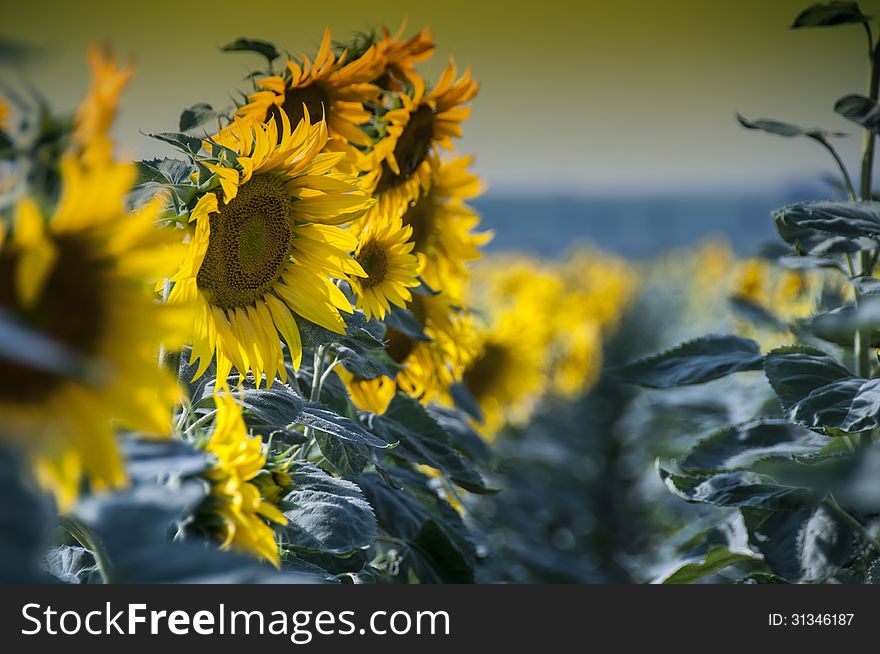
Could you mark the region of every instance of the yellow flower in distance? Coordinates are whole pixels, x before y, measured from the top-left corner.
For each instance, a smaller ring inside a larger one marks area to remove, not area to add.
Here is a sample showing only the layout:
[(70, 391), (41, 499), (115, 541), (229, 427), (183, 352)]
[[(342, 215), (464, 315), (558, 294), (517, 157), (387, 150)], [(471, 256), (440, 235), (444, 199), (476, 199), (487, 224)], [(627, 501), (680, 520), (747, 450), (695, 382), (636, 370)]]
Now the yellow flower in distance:
[(371, 114), (364, 107), (362, 103), (376, 101), (381, 90), (371, 82), (381, 74), (384, 66), (384, 59), (375, 46), (370, 48), (356, 60), (346, 62), (346, 52), (336, 58), (331, 48), (330, 32), (327, 28), (314, 62), (303, 53), (297, 60), (288, 60), (285, 74), (269, 76), (256, 82), (262, 90), (248, 96), (249, 102), (238, 110), (239, 116), (250, 117), (265, 122), (284, 113), (294, 127), (307, 115), (318, 117), (325, 116), (331, 138), (364, 147), (371, 145), (370, 137), (358, 126), (369, 121)]
[(507, 312), (495, 322), (477, 329), (477, 353), (468, 364), (462, 376), (462, 382), (477, 402), (483, 414), (484, 420), (480, 430), (490, 440), (506, 422), (524, 422), (545, 390), (546, 380), (545, 360), (546, 347), (530, 328), (533, 322), (542, 319), (540, 315)]
[(354, 256), (367, 275), (362, 278), (352, 277), (350, 281), (357, 296), (357, 308), (362, 310), (367, 318), (384, 319), (392, 304), (403, 308), (413, 298), (409, 289), (421, 285), (418, 278), (422, 262), (413, 252), (414, 244), (409, 240), (412, 234), (412, 227), (403, 225), (400, 218), (382, 217), (376, 216), (374, 220), (369, 221), (358, 237), (359, 244)]
[(255, 481), (266, 465), (267, 457), (261, 438), (248, 436), (239, 405), (228, 392), (214, 395), (217, 411), (212, 435), (205, 449), (217, 459), (206, 475), (211, 483), (210, 511), (221, 518), (222, 525), (217, 535), (222, 542), (221, 548), (234, 548), (254, 555), (273, 564), (276, 568), (280, 567), (280, 556), (273, 529), (268, 522), (286, 526), (287, 520), (277, 507), (266, 499)]
[[(187, 257), (174, 278), (169, 301), (196, 302), (197, 315), (191, 361), (201, 360), (195, 378), (203, 374), (216, 354), (218, 379), (225, 380), (234, 366), (242, 376), (253, 370), (258, 385), (264, 372), (269, 386), (277, 375), (286, 378), (280, 336), (286, 341), (293, 365), (298, 368), (303, 352), (295, 314), (340, 334), (346, 329), (341, 312), (352, 313), (349, 301), (331, 280), (366, 274), (351, 255), (358, 243), (353, 233), (338, 226), (360, 217), (372, 202), (351, 177), (331, 172), (344, 154), (321, 152), (328, 138), (325, 122), (310, 123), (308, 113), (293, 132), (284, 113), (279, 121), (265, 123), (239, 119), (219, 136), (219, 146), (207, 145), (220, 158), (203, 162), (217, 176), (221, 189), (203, 194), (189, 217), (192, 232)], [(228, 151), (237, 153), (233, 161), (223, 157)]]
[(474, 232), (480, 217), (464, 202), (480, 193), (481, 184), (479, 178), (467, 171), (472, 162), (472, 157), (463, 157), (442, 163), (437, 159), (432, 159), (432, 182), (428, 191), (405, 208), (402, 218), (404, 224), (412, 227), (413, 232), (414, 252), (425, 255), (426, 265), (420, 276), (430, 288), (461, 300), (468, 277), (467, 264), (482, 258), (480, 247), (486, 244), (493, 236), (491, 232)]

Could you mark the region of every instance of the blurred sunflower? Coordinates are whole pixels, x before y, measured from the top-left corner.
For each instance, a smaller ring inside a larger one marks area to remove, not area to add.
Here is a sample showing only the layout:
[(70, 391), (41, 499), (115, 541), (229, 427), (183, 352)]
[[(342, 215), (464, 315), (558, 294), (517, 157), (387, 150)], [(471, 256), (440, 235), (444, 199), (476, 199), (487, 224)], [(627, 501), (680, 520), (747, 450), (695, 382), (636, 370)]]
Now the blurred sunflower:
[(506, 422), (520, 422), (526, 419), (545, 390), (547, 379), (545, 364), (546, 345), (530, 327), (535, 319), (540, 320), (540, 316), (508, 311), (492, 322), (477, 328), (475, 332), (477, 354), (469, 362), (462, 375), (462, 382), (477, 402), (483, 415), (482, 432), (490, 440)]
[(8, 120), (9, 122), (10, 111), (8, 103), (0, 98), (0, 131), (7, 131), (9, 128)]
[(118, 68), (109, 52), (98, 48), (91, 48), (88, 52), (89, 62), (93, 72), (91, 86), (86, 98), (80, 107), (72, 138), (75, 147), (80, 149), (82, 158), (86, 161), (97, 159), (109, 160), (112, 155), (113, 144), (109, 136), (109, 132), (116, 114), (118, 96), (128, 83), (133, 73), (133, 67)]
[(433, 54), (436, 47), (430, 30), (427, 27), (408, 39), (402, 39), (401, 35), (404, 30), (405, 25), (393, 35), (387, 28), (383, 28), (383, 38), (376, 43), (377, 49), (384, 59), (384, 68), (379, 78), (374, 81), (380, 87), (385, 90), (395, 92), (403, 91), (406, 84), (410, 84), (415, 74), (415, 65), (429, 59)]
[(64, 362), (63, 366), (32, 367), (6, 356), (0, 360), (0, 378), (6, 381), (0, 395), (0, 430), (6, 437), (27, 437), (39, 482), (54, 492), (61, 509), (68, 510), (85, 482), (95, 491), (119, 486), (127, 480), (113, 434), (116, 427), (162, 436), (170, 435), (172, 409), (180, 397), (175, 377), (157, 364), (160, 341), (173, 348), (182, 344), (188, 315), (181, 308), (171, 309), (156, 302), (149, 282), (174, 270), (183, 253), (172, 230), (158, 230), (155, 219), (161, 207), (155, 201), (133, 215), (127, 212), (124, 200), (137, 174), (134, 165), (117, 165), (109, 159), (108, 121), (90, 122), (93, 113), (112, 118), (122, 85), (113, 85), (113, 92), (99, 93), (106, 78), (126, 77), (109, 60), (92, 58), (93, 86), (74, 123), (83, 158), (67, 153), (61, 160), (61, 195), (48, 217), (29, 197), (19, 201), (12, 230), (0, 229), (0, 311), (6, 320), (46, 340), (45, 354)]
[(234, 548), (254, 555), (273, 564), (276, 568), (280, 568), (280, 555), (273, 528), (270, 524), (287, 525), (287, 520), (276, 506), (290, 480), (285, 467), (280, 471), (283, 478), (280, 484), (273, 480), (268, 483), (262, 478), (274, 476), (267, 469), (267, 456), (261, 438), (249, 436), (238, 404), (228, 392), (213, 395), (217, 410), (212, 434), (204, 449), (215, 457), (215, 464), (205, 475), (211, 484), (211, 493), (200, 511), (208, 516), (207, 522), (211, 523), (211, 516), (219, 517), (219, 524), (215, 521), (214, 533), (221, 541), (221, 548)]
[(367, 275), (362, 278), (351, 278), (351, 284), (357, 296), (357, 308), (362, 310), (368, 319), (374, 317), (382, 321), (392, 304), (403, 308), (413, 298), (409, 289), (421, 285), (418, 278), (422, 263), (421, 259), (412, 253), (414, 245), (410, 240), (413, 230), (411, 226), (404, 226), (399, 218), (378, 217), (368, 222), (359, 235), (355, 258)]
[(431, 180), (431, 158), (437, 156), (439, 148), (453, 150), (452, 138), (462, 136), (461, 124), (470, 115), (470, 106), (462, 106), (476, 96), (479, 87), (467, 69), (459, 79), (454, 61), (450, 61), (442, 73), (436, 85), (430, 92), (426, 92), (425, 80), (413, 73), (411, 90), (396, 95), (396, 104), (381, 117), (386, 134), (371, 150), (372, 170), (366, 178), (383, 211), (396, 212), (418, 198), (421, 193), (429, 188)]
[(481, 185), (479, 178), (467, 171), (472, 161), (472, 157), (464, 157), (441, 163), (437, 158), (431, 160), (432, 180), (429, 190), (406, 208), (402, 216), (403, 224), (411, 226), (415, 253), (425, 254), (426, 265), (420, 276), (431, 289), (442, 291), (451, 297), (461, 299), (468, 276), (467, 264), (483, 256), (479, 248), (492, 238), (492, 232), (474, 232), (480, 217), (464, 202), (479, 193)]
[(369, 47), (359, 58), (346, 63), (347, 54), (343, 52), (338, 58), (332, 51), (330, 33), (327, 28), (314, 61), (304, 54), (287, 62), (285, 74), (268, 76), (258, 81), (256, 85), (263, 89), (248, 96), (249, 103), (238, 109), (238, 115), (266, 122), (273, 118), (277, 121), (280, 114), (285, 114), (293, 127), (306, 116), (325, 117), (330, 137), (339, 141), (363, 147), (371, 146), (371, 138), (358, 126), (370, 121), (371, 113), (364, 108), (363, 103), (377, 101), (381, 89), (372, 83), (381, 73), (384, 67), (384, 58), (376, 47)]
[(766, 304), (769, 296), (767, 289), (769, 278), (769, 267), (766, 261), (756, 258), (746, 260), (738, 274), (735, 284), (734, 296), (746, 299), (753, 303), (762, 306)]
[(354, 179), (331, 171), (343, 154), (321, 152), (328, 138), (325, 122), (310, 123), (308, 111), (293, 133), (285, 113), (279, 121), (260, 122), (238, 119), (206, 148), (215, 155), (199, 161), (216, 175), (222, 190), (202, 194), (188, 219), (195, 226), (184, 263), (173, 279), (169, 302), (195, 301), (198, 309), (191, 361), (201, 360), (195, 378), (202, 375), (216, 354), (217, 377), (224, 381), (234, 366), (242, 376), (253, 370), (258, 385), (264, 372), (269, 387), (277, 374), (286, 379), (279, 334), (286, 341), (293, 365), (298, 368), (303, 352), (295, 314), (337, 333), (343, 333), (346, 327), (340, 312), (353, 312), (349, 302), (331, 279), (366, 275), (351, 255), (358, 243), (352, 232), (337, 226), (358, 218), (372, 203)]

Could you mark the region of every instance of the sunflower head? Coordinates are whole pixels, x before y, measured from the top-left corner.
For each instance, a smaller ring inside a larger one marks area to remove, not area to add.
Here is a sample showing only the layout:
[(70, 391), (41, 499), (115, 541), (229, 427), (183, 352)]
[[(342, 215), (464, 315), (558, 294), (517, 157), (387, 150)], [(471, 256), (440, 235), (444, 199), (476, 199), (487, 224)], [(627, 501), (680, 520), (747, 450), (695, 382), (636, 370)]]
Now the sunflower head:
[(362, 310), (368, 319), (375, 316), (382, 321), (392, 305), (403, 307), (413, 299), (410, 289), (420, 285), (419, 274), (424, 262), (412, 252), (414, 245), (410, 240), (412, 227), (403, 225), (401, 219), (375, 214), (367, 217), (365, 228), (360, 232), (355, 257), (367, 276), (361, 278), (351, 277), (351, 284), (358, 298), (357, 308)]
[(27, 196), (17, 204), (12, 230), (0, 229), (0, 314), (41, 342), (44, 360), (30, 361), (5, 356), (0, 359), (0, 373), (5, 382), (0, 392), (0, 438), (25, 435), (39, 481), (55, 493), (61, 510), (69, 508), (84, 484), (96, 490), (122, 485), (126, 478), (114, 436), (115, 427), (162, 436), (170, 435), (170, 415), (180, 393), (174, 376), (156, 364), (160, 343), (177, 348), (183, 343), (188, 315), (183, 306), (173, 309), (157, 303), (152, 290), (157, 278), (171, 273), (183, 254), (174, 232), (156, 227), (160, 199), (131, 214), (124, 203), (136, 175), (135, 166), (115, 164), (110, 158), (112, 144), (106, 135), (126, 73), (108, 89), (105, 76), (116, 78), (111, 60), (92, 56), (94, 84), (79, 112), (73, 151), (65, 153), (60, 162), (60, 195), (52, 207), (40, 207)]
[[(217, 410), (213, 432), (204, 449), (214, 457), (214, 466), (205, 474), (211, 485), (211, 494), (202, 508), (206, 522), (216, 524), (215, 534), (221, 542), (221, 548), (234, 548), (249, 553), (280, 567), (280, 555), (271, 524), (287, 525), (287, 520), (269, 497), (280, 499), (286, 488), (280, 489), (272, 471), (266, 469), (267, 455), (261, 438), (248, 436), (239, 406), (229, 393), (225, 392), (214, 397)], [(211, 521), (212, 515), (220, 520)], [(289, 481), (288, 477), (281, 482)]]
[(454, 61), (450, 61), (433, 89), (428, 92), (424, 80), (413, 73), (411, 91), (396, 94), (396, 102), (381, 118), (386, 136), (374, 145), (371, 155), (373, 159), (373, 172), (367, 178), (381, 204), (389, 203), (395, 211), (415, 200), (421, 192), (429, 189), (431, 180), (431, 157), (437, 157), (440, 148), (453, 150), (452, 138), (462, 136), (461, 124), (470, 115), (470, 107), (465, 105), (477, 95), (478, 83), (472, 79), (469, 69), (459, 78)]
[(198, 185), (195, 204), (188, 217), (192, 230), (187, 258), (174, 278), (170, 302), (194, 300), (199, 308), (191, 360), (201, 359), (196, 376), (202, 375), (216, 355), (218, 378), (225, 379), (233, 366), (243, 375), (252, 370), (259, 384), (264, 373), (269, 386), (277, 375), (286, 376), (280, 337), (286, 341), (291, 362), (297, 368), (303, 351), (295, 314), (340, 334), (346, 329), (341, 314), (353, 312), (349, 302), (332, 280), (365, 275), (361, 267), (351, 256), (358, 243), (352, 232), (338, 227), (359, 218), (372, 203), (355, 179), (332, 171), (344, 154), (322, 152), (328, 138), (325, 122), (310, 123), (308, 113), (293, 132), (286, 117), (267, 123), (238, 119), (214, 141), (207, 144), (208, 154), (196, 160), (209, 171), (220, 188), (206, 192)]
[(384, 56), (385, 66), (380, 77), (374, 81), (378, 86), (387, 91), (400, 92), (410, 83), (415, 73), (415, 65), (431, 58), (436, 47), (431, 32), (428, 28), (424, 28), (413, 36), (407, 39), (400, 38), (406, 26), (404, 24), (397, 33), (393, 34), (387, 28), (383, 28), (383, 37), (377, 44), (378, 51)]
[(481, 258), (482, 254), (480, 248), (492, 239), (492, 232), (475, 232), (481, 218), (466, 204), (466, 200), (480, 192), (481, 185), (478, 177), (466, 171), (472, 160), (469, 156), (442, 163), (436, 159), (432, 160), (431, 169), (432, 180), (428, 191), (406, 206), (401, 218), (404, 225), (411, 226), (415, 253), (424, 255), (425, 266), (421, 274), (422, 278), (429, 287), (440, 291), (460, 301), (464, 294), (469, 277), (468, 264)]
[(371, 82), (382, 73), (385, 58), (376, 47), (370, 47), (355, 60), (348, 61), (346, 51), (337, 56), (333, 52), (329, 29), (327, 29), (314, 60), (304, 54), (289, 60), (283, 74), (266, 76), (257, 82), (258, 91), (248, 96), (249, 102), (237, 110), (238, 116), (254, 118), (259, 121), (278, 122), (283, 113), (293, 126), (308, 116), (320, 116), (326, 119), (331, 138), (345, 144), (367, 147), (372, 141), (359, 126), (369, 121), (371, 115), (364, 107), (364, 102), (376, 102), (381, 89)]

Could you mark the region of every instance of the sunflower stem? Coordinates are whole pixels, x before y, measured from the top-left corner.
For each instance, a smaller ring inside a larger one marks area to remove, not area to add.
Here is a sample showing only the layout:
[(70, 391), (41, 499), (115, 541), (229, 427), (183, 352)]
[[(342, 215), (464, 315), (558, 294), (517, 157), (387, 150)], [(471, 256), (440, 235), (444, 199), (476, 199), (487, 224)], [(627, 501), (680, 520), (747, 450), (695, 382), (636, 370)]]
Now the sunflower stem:
[(216, 409), (211, 411), (195, 421), (186, 428), (183, 433), (188, 434), (194, 430), (206, 424), (214, 418), (218, 411)]
[(106, 552), (99, 540), (92, 530), (79, 520), (69, 517), (62, 519), (62, 527), (78, 542), (86, 549), (92, 553), (95, 559), (103, 583), (108, 584), (114, 583), (113, 578), (113, 570)]
[[(318, 345), (314, 351), (312, 384), (309, 398), (311, 402), (319, 403), (323, 384), (325, 378), (324, 374), (325, 368), (325, 345)], [(299, 453), (299, 460), (305, 460), (310, 452), (315, 441), (314, 436), (314, 429), (308, 425), (303, 432), (306, 440)]]

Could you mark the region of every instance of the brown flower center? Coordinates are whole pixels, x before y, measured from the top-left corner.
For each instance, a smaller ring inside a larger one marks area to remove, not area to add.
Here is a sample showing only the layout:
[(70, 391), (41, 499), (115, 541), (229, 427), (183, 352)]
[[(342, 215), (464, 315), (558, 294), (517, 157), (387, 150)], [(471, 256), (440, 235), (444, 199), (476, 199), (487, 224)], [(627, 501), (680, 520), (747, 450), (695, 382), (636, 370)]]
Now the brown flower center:
[(292, 252), (293, 245), (291, 200), (282, 180), (270, 175), (264, 174), (255, 176), (239, 188), (237, 196), (228, 203), (220, 205), (219, 211), (210, 216), (210, 236), (206, 254), (197, 275), (197, 285), (210, 303), (223, 309), (230, 309), (252, 305), (268, 293), (281, 276)]
[[(318, 82), (313, 82), (307, 86), (287, 89), (281, 107), (288, 117), (292, 130), (296, 128), (299, 123), (304, 117), (304, 106), (308, 111), (311, 123), (321, 120), (325, 113), (329, 114), (330, 110), (329, 97), (327, 93)], [(279, 108), (273, 104), (270, 109), (269, 116), (278, 120)]]
[(482, 354), (474, 360), (463, 376), (463, 383), (476, 399), (480, 400), (492, 392), (499, 377), (508, 361), (507, 349), (495, 344), (490, 343), (485, 346)]
[(411, 116), (396, 144), (394, 151), (394, 156), (398, 164), (400, 173), (396, 174), (383, 162), (382, 174), (377, 186), (377, 193), (400, 185), (410, 179), (428, 155), (433, 137), (434, 121), (434, 112), (428, 105), (421, 105)]
[(414, 252), (427, 252), (434, 243), (436, 227), (433, 201), (430, 193), (421, 196), (411, 205), (402, 217), (403, 224), (412, 227), (412, 235), (411, 239), (414, 243)]
[[(16, 321), (87, 359), (96, 355), (104, 332), (106, 313), (103, 291), (108, 284), (104, 276), (107, 270), (107, 262), (94, 254), (95, 248), (91, 242), (70, 237), (58, 237), (54, 241), (58, 256), (37, 301), (27, 309), (19, 304), (14, 282), (17, 271), (17, 255), (8, 249), (0, 253), (0, 310)], [(38, 402), (48, 397), (66, 379), (59, 374), (35, 369), (0, 357), (0, 397), (6, 402), (17, 404)]]
[(361, 279), (360, 283), (365, 288), (371, 288), (381, 283), (385, 280), (388, 270), (388, 256), (377, 243), (369, 243), (366, 247), (362, 248), (361, 252), (357, 255), (356, 259), (368, 276), (366, 279)]

